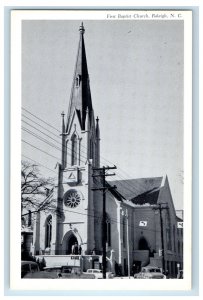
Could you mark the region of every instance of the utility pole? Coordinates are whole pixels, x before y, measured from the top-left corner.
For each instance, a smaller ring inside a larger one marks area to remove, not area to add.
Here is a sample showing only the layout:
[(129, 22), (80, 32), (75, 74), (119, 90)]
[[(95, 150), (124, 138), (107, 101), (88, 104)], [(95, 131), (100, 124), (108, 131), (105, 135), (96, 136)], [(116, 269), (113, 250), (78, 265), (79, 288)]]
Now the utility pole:
[(126, 212), (127, 224), (127, 249), (128, 263), (128, 276), (130, 279), (130, 254), (129, 251), (130, 253), (129, 246), (129, 228), (128, 221), (129, 223), (128, 218), (128, 212), (126, 208)]
[[(161, 244), (162, 250), (161, 248), (162, 252), (161, 250), (162, 254), (162, 259), (163, 271), (165, 274), (165, 251), (164, 242), (163, 229), (163, 225), (162, 210), (164, 209), (168, 209), (167, 205), (166, 207), (167, 203), (158, 203), (156, 208), (154, 208), (159, 210), (160, 219), (161, 235)], [(165, 207), (162, 207), (162, 205), (165, 205)]]
[(115, 190), (116, 188), (115, 184), (113, 187), (109, 186), (106, 186), (106, 183), (105, 178), (108, 176), (114, 176), (115, 174), (116, 173), (110, 174), (106, 174), (106, 170), (114, 169), (118, 168), (116, 166), (112, 167), (107, 166), (107, 167), (102, 166), (104, 167), (100, 168), (93, 168), (93, 171), (98, 171), (101, 173), (96, 175), (94, 174), (93, 173), (92, 177), (101, 177), (102, 181), (102, 187), (98, 188), (92, 188), (93, 191), (98, 191), (98, 190), (102, 191), (103, 197), (103, 208), (102, 227), (102, 243), (103, 253), (102, 257), (103, 273), (103, 279), (106, 279), (106, 250), (107, 236), (107, 232), (106, 227), (107, 229), (106, 218), (106, 191), (109, 190)]
[(129, 215), (128, 217), (128, 211), (126, 207), (125, 213), (122, 209), (122, 215), (126, 217), (126, 225), (127, 229), (126, 227), (127, 235), (127, 252), (128, 268), (128, 276), (130, 280), (130, 256), (129, 241), (129, 223), (128, 219)]

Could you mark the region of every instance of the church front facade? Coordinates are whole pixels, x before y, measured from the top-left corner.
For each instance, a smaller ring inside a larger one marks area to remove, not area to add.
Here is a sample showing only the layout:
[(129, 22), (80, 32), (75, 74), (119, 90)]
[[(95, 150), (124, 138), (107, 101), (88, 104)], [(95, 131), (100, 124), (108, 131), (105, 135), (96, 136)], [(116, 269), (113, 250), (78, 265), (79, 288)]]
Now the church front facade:
[[(61, 161), (58, 165), (58, 183), (50, 197), (56, 202), (56, 212), (37, 212), (33, 235), (33, 254), (46, 258), (49, 262), (49, 257), (57, 262), (59, 257), (64, 258), (75, 255), (88, 258), (93, 267), (102, 267), (102, 220), (103, 212), (101, 191), (94, 190), (102, 185), (99, 177), (93, 177), (96, 169), (100, 168), (100, 137), (99, 118), (95, 118), (91, 95), (90, 85), (84, 41), (84, 28), (82, 24), (79, 29), (79, 42), (68, 111), (66, 116), (62, 112), (61, 121), (62, 125), (61, 134)], [(177, 219), (168, 181), (167, 177), (145, 178), (121, 181), (105, 182), (109, 186), (117, 186), (116, 190), (112, 190), (106, 194), (106, 237), (107, 269), (116, 273), (127, 274), (130, 267), (130, 273), (139, 271), (141, 267), (149, 264), (160, 267), (169, 272), (174, 277), (177, 273), (177, 268), (182, 267), (183, 247), (182, 231), (177, 228)]]

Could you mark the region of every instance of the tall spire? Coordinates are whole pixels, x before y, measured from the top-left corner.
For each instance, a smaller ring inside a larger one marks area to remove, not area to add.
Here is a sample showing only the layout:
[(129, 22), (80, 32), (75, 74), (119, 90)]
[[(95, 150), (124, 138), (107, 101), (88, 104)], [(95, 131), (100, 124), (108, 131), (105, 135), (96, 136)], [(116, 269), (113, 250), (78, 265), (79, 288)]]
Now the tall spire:
[(82, 22), (79, 28), (80, 35), (77, 55), (75, 68), (73, 81), (70, 99), (69, 107), (67, 117), (66, 132), (68, 132), (75, 109), (77, 114), (82, 130), (85, 130), (86, 115), (87, 107), (91, 117), (92, 107), (91, 94), (90, 90), (89, 79), (87, 64), (84, 37), (85, 30)]
[(83, 22), (82, 22), (79, 28), (80, 33), (83, 34), (85, 33), (85, 28), (84, 30)]

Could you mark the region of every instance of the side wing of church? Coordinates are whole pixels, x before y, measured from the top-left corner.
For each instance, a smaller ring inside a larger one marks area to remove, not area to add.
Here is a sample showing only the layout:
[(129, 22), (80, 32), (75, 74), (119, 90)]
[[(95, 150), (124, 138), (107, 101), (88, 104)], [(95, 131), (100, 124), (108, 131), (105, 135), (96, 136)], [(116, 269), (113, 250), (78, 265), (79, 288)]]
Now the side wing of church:
[[(101, 261), (102, 249), (102, 197), (101, 192), (92, 190), (100, 185), (100, 180), (92, 177), (94, 168), (100, 168), (100, 139), (99, 118), (95, 118), (91, 94), (84, 39), (85, 30), (82, 23), (79, 29), (79, 42), (69, 105), (66, 118), (62, 112), (61, 147), (61, 161), (58, 165), (58, 183), (50, 197), (56, 200), (57, 206), (56, 211), (48, 213), (42, 212), (37, 213), (33, 236), (33, 254), (44, 258), (48, 264), (56, 264), (61, 256), (65, 263), (69, 256), (76, 255), (87, 258), (89, 268), (102, 267)], [(116, 185), (117, 189), (107, 193), (106, 203), (107, 219), (106, 233), (107, 239), (106, 249), (107, 253), (107, 269), (119, 274), (127, 274), (129, 267), (131, 273), (140, 271), (141, 267), (149, 264), (155, 266), (161, 267), (176, 277), (178, 264), (182, 267), (183, 240), (181, 230), (177, 230), (177, 219), (167, 177), (160, 177), (118, 181), (105, 183), (110, 186)]]

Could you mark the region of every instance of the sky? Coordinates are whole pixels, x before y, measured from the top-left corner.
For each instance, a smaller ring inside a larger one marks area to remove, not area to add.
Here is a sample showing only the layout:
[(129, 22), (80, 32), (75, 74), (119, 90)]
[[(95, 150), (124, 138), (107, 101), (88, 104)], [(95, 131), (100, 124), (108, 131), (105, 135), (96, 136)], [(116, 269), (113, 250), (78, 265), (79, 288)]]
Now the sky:
[[(171, 191), (176, 209), (183, 209), (183, 102), (184, 42), (183, 35), (184, 25), (182, 21), (149, 20), (145, 21), (137, 20), (92, 21), (84, 20), (85, 34), (84, 36), (93, 107), (95, 114), (100, 120), (101, 146), (101, 165), (117, 165), (117, 177), (112, 179), (119, 179), (168, 176)], [(25, 20), (22, 23), (22, 107), (28, 111), (22, 110), (22, 126), (48, 140), (56, 145), (54, 141), (40, 133), (38, 125), (32, 122), (35, 121), (48, 129), (56, 135), (47, 134), (59, 142), (56, 148), (60, 148), (59, 132), (61, 128), (61, 111), (67, 113), (79, 39), (79, 27), (82, 20), (29, 21)], [(47, 168), (41, 168), (41, 172), (48, 176), (58, 175), (55, 167), (61, 156), (60, 151), (23, 130), (22, 135), (23, 139), (36, 147), (35, 149), (26, 143), (22, 143), (22, 154), (34, 160)], [(57, 129), (56, 130), (36, 119), (33, 114)], [(53, 157), (37, 150), (37, 147), (54, 156)], [(36, 125), (37, 130), (27, 124)]]

